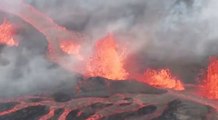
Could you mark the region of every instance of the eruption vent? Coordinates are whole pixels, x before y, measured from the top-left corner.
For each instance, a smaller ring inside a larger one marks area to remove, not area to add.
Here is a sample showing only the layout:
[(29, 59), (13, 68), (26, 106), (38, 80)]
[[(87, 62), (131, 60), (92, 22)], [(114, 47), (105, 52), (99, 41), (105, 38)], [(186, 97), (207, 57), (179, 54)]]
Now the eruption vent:
[[(73, 31), (69, 31), (65, 28), (57, 24), (49, 17), (39, 11), (30, 5), (26, 4), (24, 1), (20, 1), (20, 2), (16, 0), (16, 2), (8, 2), (5, 0), (1, 1), (4, 3), (0, 4), (0, 10), (13, 14), (19, 17), (26, 22), (30, 24), (34, 27), (40, 32), (45, 35), (46, 38), (49, 44), (49, 57), (52, 56), (51, 60), (56, 59), (56, 61), (60, 61), (63, 59), (60, 57), (58, 57), (63, 55), (63, 52), (72, 54), (76, 54), (74, 55), (77, 56), (79, 51), (80, 46), (79, 41), (80, 43), (83, 39), (83, 35), (80, 34), (80, 33)], [(66, 48), (66, 42), (62, 43), (66, 40), (72, 41), (71, 42), (69, 46), (71, 46)], [(19, 9), (19, 13), (17, 10), (14, 6), (18, 6), (23, 9)]]
[(94, 51), (91, 57), (89, 58), (86, 70), (88, 76), (99, 76), (104, 77), (110, 79), (117, 80), (121, 80), (126, 79), (128, 74), (124, 68), (124, 55), (121, 54), (117, 49), (118, 46), (117, 45), (113, 36), (114, 35), (109, 35), (104, 38), (100, 40), (96, 43)]
[(13, 38), (14, 32), (15, 30), (12, 24), (5, 20), (4, 21), (0, 26), (0, 44), (6, 45), (9, 46), (18, 46), (18, 42)]
[(170, 71), (169, 69), (153, 70), (149, 69), (145, 71), (144, 76), (143, 82), (144, 82), (152, 86), (159, 88), (164, 88), (178, 90), (184, 90), (184, 86), (183, 86), (182, 82), (174, 77), (173, 76)]
[(205, 79), (203, 81), (201, 92), (204, 96), (210, 99), (218, 99), (218, 59), (216, 58), (211, 58), (210, 61), (207, 71), (207, 73)]

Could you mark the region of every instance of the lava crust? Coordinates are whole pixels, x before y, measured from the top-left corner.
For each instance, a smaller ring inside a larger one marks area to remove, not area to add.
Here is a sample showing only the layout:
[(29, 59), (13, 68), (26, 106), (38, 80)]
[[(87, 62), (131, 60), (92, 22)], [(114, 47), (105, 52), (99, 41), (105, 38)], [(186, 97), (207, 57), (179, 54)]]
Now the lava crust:
[[(185, 92), (176, 93), (176, 92), (157, 89), (146, 85), (142, 83), (134, 81), (113, 81), (99, 77), (84, 79), (78, 82), (79, 87), (72, 88), (80, 90), (76, 93), (72, 94), (62, 93), (64, 91), (59, 91), (50, 95), (38, 95), (26, 97), (22, 97), (15, 99), (1, 100), (0, 109), (0, 120), (73, 120), (71, 119), (80, 120), (148, 120), (216, 120), (218, 119), (216, 107), (208, 105), (218, 104), (217, 103), (205, 104), (208, 102), (207, 100), (200, 102), (195, 99), (190, 99), (188, 96), (185, 100), (185, 97), (179, 94), (186, 95)], [(132, 87), (136, 89), (127, 90)], [(119, 88), (118, 86), (124, 86)]]

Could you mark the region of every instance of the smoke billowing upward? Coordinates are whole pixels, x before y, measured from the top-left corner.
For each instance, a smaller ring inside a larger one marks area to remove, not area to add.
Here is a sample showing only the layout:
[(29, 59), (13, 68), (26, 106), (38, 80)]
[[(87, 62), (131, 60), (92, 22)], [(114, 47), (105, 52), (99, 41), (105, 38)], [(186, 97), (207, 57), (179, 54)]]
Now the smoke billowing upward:
[[(147, 1), (140, 0), (136, 2), (131, 0), (122, 0), (118, 2), (113, 2), (108, 0), (104, 1), (94, 0), (88, 1), (82, 0), (84, 1), (75, 0), (71, 1), (67, 0), (61, 1), (54, 0), (49, 2), (40, 0), (38, 1), (29, 0), (29, 2), (37, 7), (37, 8), (46, 13), (56, 20), (59, 24), (64, 25), (69, 29), (80, 31), (86, 33), (86, 35), (91, 36), (94, 41), (103, 36), (109, 32), (114, 32), (124, 40), (131, 44), (134, 50), (142, 49), (156, 57), (167, 59), (179, 59), (189, 57), (197, 58), (203, 56), (216, 53), (216, 30), (213, 25), (216, 24), (216, 16), (214, 12), (217, 7), (213, 7), (218, 3), (212, 0), (208, 1), (198, 0), (171, 0), (163, 1), (159, 0)], [(146, 50), (150, 48), (153, 50)]]
[[(216, 27), (218, 24), (218, 16), (216, 12), (218, 8), (218, 2), (215, 0), (156, 0), (149, 1), (141, 0), (121, 0), (117, 1), (105, 0), (45, 0), (26, 0), (26, 2), (32, 5), (55, 20), (59, 24), (65, 26), (68, 30), (77, 31), (83, 33), (90, 39), (85, 40), (86, 51), (90, 50), (91, 46), (87, 43), (92, 43), (92, 45), (100, 38), (111, 32), (115, 34), (121, 44), (124, 44), (129, 47), (127, 52), (129, 56), (127, 64), (127, 67), (130, 72), (140, 72), (149, 67), (169, 67), (185, 81), (189, 82), (194, 80), (196, 75), (201, 67), (199, 64), (205, 65), (205, 60), (208, 56), (217, 54), (218, 36), (218, 30)], [(46, 87), (54, 83), (59, 82), (59, 79), (67, 78), (67, 74), (57, 67), (51, 67), (51, 63), (45, 58), (46, 48), (47, 44), (44, 36), (29, 25), (15, 17), (7, 14), (7, 18), (11, 21), (19, 23), (19, 27), (23, 25), (28, 27), (20, 28), (22, 32), (17, 34), (17, 38), (23, 42), (22, 47), (17, 50), (9, 48), (3, 48), (1, 52), (1, 62), (6, 58), (7, 63), (0, 66), (1, 77), (0, 84), (0, 91), (9, 91), (5, 94), (13, 94), (27, 92), (37, 90), (38, 86)], [(20, 6), (17, 4), (13, 3), (13, 7), (19, 12)], [(1, 19), (5, 17), (5, 13), (1, 13)], [(5, 0), (1, 4), (3, 4), (7, 1)], [(30, 32), (27, 28), (32, 29)]]

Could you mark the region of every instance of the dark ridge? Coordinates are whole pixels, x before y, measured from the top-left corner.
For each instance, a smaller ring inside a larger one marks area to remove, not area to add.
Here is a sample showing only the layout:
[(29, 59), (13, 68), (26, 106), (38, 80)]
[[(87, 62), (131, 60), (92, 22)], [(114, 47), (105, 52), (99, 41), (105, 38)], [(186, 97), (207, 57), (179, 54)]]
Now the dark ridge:
[(85, 80), (80, 81), (77, 86), (77, 90), (79, 87), (79, 92), (75, 95), (78, 97), (90, 97), (88, 96), (97, 97), (108, 97), (114, 94), (122, 93), (124, 94), (128, 93), (135, 94), (161, 94), (166, 93), (166, 91), (152, 87), (146, 84), (133, 80), (109, 80), (105, 78), (99, 77), (92, 77)]
[(53, 99), (57, 102), (66, 102), (72, 99), (72, 97), (66, 93), (60, 92), (56, 92), (58, 93), (54, 93), (52, 96)]
[(126, 102), (122, 103), (117, 104), (122, 107), (123, 106), (131, 105), (133, 103), (131, 102)]
[(79, 88), (79, 92), (77, 94), (78, 97), (91, 97), (89, 96), (96, 97), (108, 97), (110, 96), (110, 92), (107, 85), (107, 81), (103, 78), (99, 77), (90, 77), (92, 78), (85, 79), (79, 82), (77, 86)]
[(33, 106), (25, 108), (21, 110), (19, 110), (10, 114), (5, 115), (1, 116), (0, 115), (0, 120), (37, 120), (41, 117), (40, 116), (47, 114), (49, 112), (47, 107), (46, 106), (42, 106), (41, 105), (37, 106)]
[(94, 110), (100, 109), (111, 106), (112, 105), (114, 104), (110, 104), (106, 103), (105, 104), (101, 103), (95, 103), (97, 104), (93, 104), (90, 106), (89, 107)]
[(27, 100), (29, 102), (39, 102), (43, 100), (40, 98), (32, 98)]
[(71, 113), (68, 114), (67, 119), (68, 120), (73, 120), (71, 119), (80, 120), (84, 120), (86, 119), (90, 116), (97, 112), (97, 111), (109, 106), (113, 105), (111, 104), (107, 104), (99, 103), (95, 103), (97, 104), (93, 104), (87, 107), (80, 110), (76, 110), (71, 112)]
[(175, 111), (177, 111), (179, 106), (180, 106), (182, 102), (179, 100), (175, 100), (171, 102), (168, 104), (168, 107), (163, 113), (160, 117), (153, 119), (156, 120), (177, 120), (177, 118), (175, 114)]
[(136, 111), (132, 112), (128, 112), (116, 114), (106, 118), (103, 119), (106, 120), (126, 120), (128, 118), (134, 118), (131, 120), (135, 120), (134, 116), (135, 117), (138, 117), (146, 115), (154, 112), (157, 108), (157, 107), (153, 105), (149, 105), (144, 107), (143, 107), (139, 109)]
[(0, 112), (1, 112), (11, 109), (16, 105), (20, 103), (15, 102), (11, 102), (9, 103), (0, 103)]
[(206, 120), (209, 113), (210, 113), (211, 109), (210, 107), (196, 103), (188, 101), (174, 100), (168, 104), (168, 106), (164, 111), (159, 117), (152, 119), (155, 120), (180, 120), (184, 119), (189, 120)]
[(62, 113), (63, 113), (64, 109), (59, 109), (55, 110), (54, 116), (49, 119), (50, 120), (58, 120), (58, 119)]
[[(111, 81), (110, 88), (111, 89), (113, 94), (118, 93), (116, 92), (121, 93), (125, 93), (140, 94), (162, 94), (167, 92), (164, 90), (158, 89), (148, 85), (144, 83), (139, 82), (135, 80), (122, 80), (120, 81)], [(123, 87), (120, 87), (121, 86)]]
[(157, 108), (157, 107), (153, 105), (149, 105), (144, 107), (143, 107), (139, 109), (136, 113), (137, 115), (142, 116), (140, 115), (145, 115), (151, 113), (153, 113)]
[(66, 120), (79, 120), (77, 119), (78, 115), (78, 112), (79, 114), (80, 110), (74, 110), (72, 111), (67, 115)]

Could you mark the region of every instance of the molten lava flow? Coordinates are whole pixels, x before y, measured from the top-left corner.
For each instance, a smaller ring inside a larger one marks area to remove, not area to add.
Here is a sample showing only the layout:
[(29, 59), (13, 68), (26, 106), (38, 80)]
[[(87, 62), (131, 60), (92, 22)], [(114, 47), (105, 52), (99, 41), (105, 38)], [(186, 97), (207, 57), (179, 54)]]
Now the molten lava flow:
[(149, 69), (145, 71), (143, 78), (143, 82), (144, 82), (152, 86), (160, 88), (164, 88), (178, 90), (184, 90), (184, 87), (180, 80), (178, 80), (174, 77), (172, 75), (169, 69), (153, 70)]
[[(71, 47), (71, 54), (76, 53), (76, 57), (78, 54), (80, 43), (78, 43), (82, 41), (83, 37), (81, 34), (74, 31), (69, 31), (65, 28), (55, 23), (51, 18), (44, 14), (39, 11), (30, 5), (26, 4), (24, 1), (18, 0), (14, 0), (14, 2), (8, 2), (8, 0), (2, 0), (0, 6), (0, 10), (13, 14), (19, 17), (25, 21), (30, 24), (34, 27), (40, 32), (45, 35), (45, 36), (53, 50), (56, 54), (56, 59), (62, 60), (63, 59), (62, 56), (61, 58), (62, 52), (66, 52), (66, 50), (63, 51), (63, 50), (59, 45), (61, 41), (66, 40), (73, 40), (73, 49), (77, 50), (73, 52)], [(23, 8), (18, 10), (17, 10), (15, 6), (19, 6), (19, 8)]]
[(104, 77), (110, 79), (117, 80), (121, 80), (126, 79), (126, 78), (128, 74), (124, 68), (124, 62), (123, 64), (124, 56), (120, 55), (117, 49), (117, 45), (113, 36), (111, 35), (109, 35), (107, 36), (101, 40), (97, 41), (93, 54), (90, 58), (88, 62), (86, 70), (88, 76), (99, 76)]
[(74, 42), (68, 41), (61, 41), (60, 46), (60, 47), (62, 50), (63, 51), (68, 54), (70, 55), (73, 54), (78, 54), (79, 52), (79, 46), (76, 46), (72, 43)]
[[(40, 101), (31, 102), (31, 97), (22, 97), (18, 99), (4, 100), (2, 101), (6, 101), (2, 103), (4, 103), (13, 102), (18, 103), (13, 107), (3, 111), (0, 111), (0, 119), (3, 120), (4, 117), (1, 116), (7, 116), (7, 115), (12, 113), (12, 114), (16, 112), (27, 108), (30, 107), (45, 106), (49, 108), (49, 112), (46, 114), (42, 116), (39, 116), (39, 119), (36, 120), (47, 120), (51, 119), (56, 116), (57, 117), (57, 120), (66, 120), (68, 115), (71, 111), (80, 109), (93, 105), (97, 103), (108, 104), (110, 101), (108, 99), (104, 98), (99, 98), (89, 97), (74, 99), (71, 100), (66, 102), (62, 102), (58, 103), (51, 98), (41, 97), (36, 96), (32, 96), (32, 98), (37, 100), (38, 99)], [(55, 110), (59, 110), (57, 109), (63, 109), (63, 112), (59, 113), (61, 114), (59, 117), (55, 115)], [(30, 114), (28, 112), (28, 110), (26, 114)], [(0, 99), (0, 103), (1, 105), (1, 101)], [(6, 120), (5, 118), (4, 120)], [(14, 118), (15, 120), (15, 117)]]
[(14, 40), (13, 36), (14, 32), (14, 28), (8, 21), (4, 21), (0, 26), (0, 44), (2, 44), (10, 46), (18, 46), (18, 42), (15, 40)]
[(201, 92), (203, 95), (204, 96), (210, 99), (218, 99), (218, 59), (216, 58), (211, 58), (207, 71), (207, 73), (205, 79), (203, 81), (202, 85)]
[(62, 51), (69, 55), (75, 55), (76, 57), (77, 58), (79, 59), (77, 60), (83, 60), (83, 58), (79, 52), (80, 48), (80, 45), (75, 45), (72, 41), (68, 40), (62, 40), (60, 44), (60, 47)]

